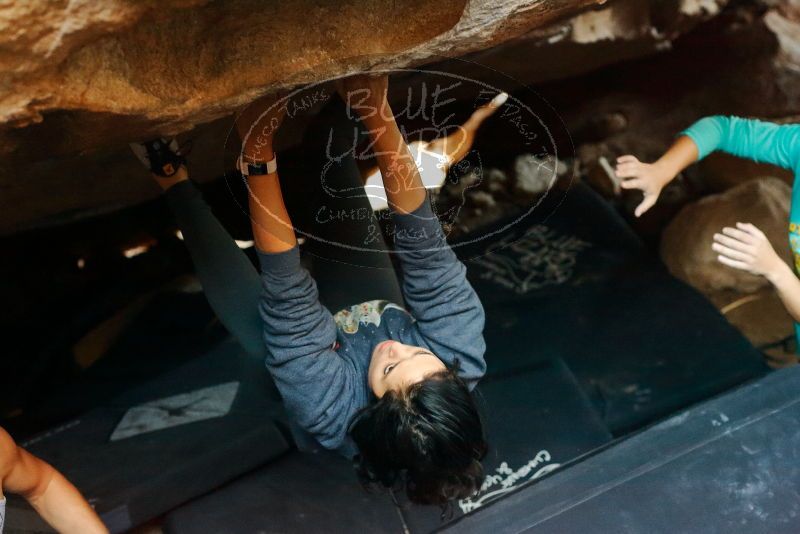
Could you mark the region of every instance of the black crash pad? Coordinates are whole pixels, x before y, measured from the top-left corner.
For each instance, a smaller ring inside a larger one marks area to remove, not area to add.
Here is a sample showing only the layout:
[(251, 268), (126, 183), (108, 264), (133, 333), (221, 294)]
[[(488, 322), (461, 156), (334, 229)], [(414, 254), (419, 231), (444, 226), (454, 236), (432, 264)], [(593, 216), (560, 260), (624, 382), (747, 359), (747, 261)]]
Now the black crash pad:
[[(21, 443), (26, 448), (55, 466), (80, 489), (113, 532), (121, 532), (161, 515), (176, 506), (213, 489), (275, 458), (289, 449), (286, 439), (274, 422), (282, 413), (262, 363), (249, 358), (233, 341), (226, 341), (190, 363), (132, 390), (77, 418)], [(26, 508), (24, 501), (10, 499), (6, 527), (24, 530), (31, 515), (16, 510)], [(181, 421), (195, 421), (142, 433), (141, 418), (146, 415), (153, 421), (162, 421), (169, 425)], [(142, 403), (158, 401), (158, 406), (142, 407)], [(177, 395), (190, 396), (162, 400)]]
[(593, 290), (585, 290), (570, 303), (569, 314), (573, 327), (561, 337), (559, 344), (564, 358), (603, 414), (604, 420), (616, 435), (622, 435), (768, 372), (761, 354), (701, 295), (660, 268), (654, 267), (615, 277)]
[(204, 294), (198, 291), (184, 291), (170, 290), (160, 291), (149, 300), (124, 329), (105, 354), (77, 377), (66, 379), (60, 376), (58, 383), (48, 387), (37, 387), (35, 398), (25, 409), (26, 428), (31, 427), (27, 434), (43, 431), (59, 423), (77, 416), (111, 400), (125, 392), (175, 369), (209, 351), (229, 335), (215, 317)]
[(541, 481), (523, 488), (473, 515), (466, 516), (445, 530), (452, 533), (529, 532), (540, 534), (571, 532), (622, 532), (629, 533), (776, 534), (800, 532), (800, 389), (800, 366), (777, 371), (717, 398), (700, 404)]
[[(509, 244), (504, 247), (475, 243), (457, 250), (466, 259), (469, 278), (485, 306), (487, 321), (485, 333), (489, 374), (506, 372), (540, 359), (562, 358), (574, 373), (615, 435), (622, 435), (764, 373), (767, 369), (759, 352), (699, 293), (671, 276), (657, 259), (648, 257), (622, 217), (592, 190), (578, 182), (565, 195), (549, 197), (534, 215), (498, 235)], [(507, 220), (494, 228), (503, 228)]]
[(264, 532), (302, 533), (306, 532), (351, 533), (359, 532), (382, 533), (402, 533), (401, 519), (389, 494), (382, 492), (368, 493), (358, 483), (351, 462), (333, 452), (309, 453), (294, 452), (202, 498), (183, 506), (167, 515), (164, 526), (165, 533), (196, 534), (252, 534)]
[(490, 374), (508, 372), (526, 364), (526, 358), (560, 357), (564, 359), (615, 435), (622, 435), (695, 403), (725, 391), (747, 380), (764, 374), (767, 370), (760, 353), (701, 295), (656, 266), (643, 267), (606, 280), (603, 284), (563, 290), (561, 295), (505, 304), (502, 310), (487, 309), (488, 324), (485, 333)]
[[(326, 453), (321, 455), (293, 453), (169, 514), (166, 523), (166, 532), (173, 534), (186, 534), (204, 532), (236, 533), (277, 532), (378, 532), (427, 532), (442, 525), (439, 507), (412, 506), (397, 495), (398, 509), (387, 493), (366, 493), (357, 482), (352, 466), (346, 459)], [(491, 449), (483, 465), (495, 480), (473, 501), (460, 503), (456, 508), (454, 517), (460, 516), (463, 510), (479, 507), (513, 488), (609, 441), (611, 437), (562, 361), (543, 362), (510, 376), (498, 376), (479, 385), (478, 394), (486, 414)]]
[(492, 308), (512, 302), (526, 302), (531, 299), (562, 294), (564, 287), (578, 287), (585, 284), (600, 283), (632, 260), (643, 257), (646, 252), (640, 240), (626, 222), (609, 203), (582, 182), (575, 182), (565, 191), (552, 191), (537, 204), (535, 209), (523, 216), (513, 216), (476, 230), (450, 243), (459, 258), (467, 265), (469, 278), (485, 306)]

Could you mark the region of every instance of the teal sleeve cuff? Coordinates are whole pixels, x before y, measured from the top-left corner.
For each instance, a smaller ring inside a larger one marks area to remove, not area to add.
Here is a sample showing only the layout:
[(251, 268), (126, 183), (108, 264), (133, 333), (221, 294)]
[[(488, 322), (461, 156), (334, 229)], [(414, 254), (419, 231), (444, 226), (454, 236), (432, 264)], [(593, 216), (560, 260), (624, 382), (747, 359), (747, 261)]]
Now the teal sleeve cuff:
[(698, 161), (702, 160), (710, 154), (714, 150), (711, 150), (704, 144), (702, 139), (694, 131), (687, 129), (680, 133), (679, 136), (685, 136), (690, 138), (694, 142), (697, 147), (698, 151)]
[(698, 161), (703, 159), (721, 147), (724, 130), (725, 132), (727, 118), (722, 116), (712, 116), (701, 119), (693, 124), (688, 128), (682, 131), (679, 135), (684, 135), (690, 138), (696, 145), (698, 149)]

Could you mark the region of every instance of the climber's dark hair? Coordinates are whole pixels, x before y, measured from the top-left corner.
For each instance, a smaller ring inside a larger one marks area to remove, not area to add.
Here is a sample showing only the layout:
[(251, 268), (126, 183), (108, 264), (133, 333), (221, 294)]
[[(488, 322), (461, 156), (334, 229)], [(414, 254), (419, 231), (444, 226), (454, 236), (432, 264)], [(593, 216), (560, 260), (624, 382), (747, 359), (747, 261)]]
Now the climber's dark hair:
[(360, 451), (354, 463), (360, 480), (367, 488), (379, 485), (390, 488), (403, 484), (407, 495), (412, 502), (445, 506), (452, 500), (469, 497), (480, 488), (485, 476), (480, 461), (486, 455), (487, 447), (482, 420), (473, 397), (464, 381), (457, 376), (457, 368), (436, 372), (402, 392), (388, 391), (376, 402), (360, 411), (352, 422), (349, 432)]

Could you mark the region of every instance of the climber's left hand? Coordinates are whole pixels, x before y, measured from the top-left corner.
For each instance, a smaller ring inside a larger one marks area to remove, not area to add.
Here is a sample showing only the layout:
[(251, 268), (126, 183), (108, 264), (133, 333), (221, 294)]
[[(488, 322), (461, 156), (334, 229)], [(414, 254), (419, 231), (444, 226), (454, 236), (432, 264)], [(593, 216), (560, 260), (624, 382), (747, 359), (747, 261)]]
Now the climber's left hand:
[(764, 233), (752, 224), (736, 222), (736, 228), (727, 227), (723, 228), (722, 233), (715, 234), (712, 249), (718, 253), (718, 261), (728, 266), (770, 279), (785, 269), (786, 265), (777, 254)]

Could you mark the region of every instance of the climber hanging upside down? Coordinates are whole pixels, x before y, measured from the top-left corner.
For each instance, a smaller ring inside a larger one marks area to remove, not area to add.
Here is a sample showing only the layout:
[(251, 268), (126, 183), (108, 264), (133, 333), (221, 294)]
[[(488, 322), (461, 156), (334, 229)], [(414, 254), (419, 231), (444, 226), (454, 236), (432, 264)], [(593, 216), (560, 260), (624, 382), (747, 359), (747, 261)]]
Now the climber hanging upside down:
[[(662, 189), (680, 172), (694, 162), (717, 150), (759, 162), (773, 164), (793, 171), (795, 176), (790, 215), (788, 223), (789, 242), (795, 258), (795, 269), (800, 270), (800, 189), (797, 185), (800, 178), (800, 124), (781, 125), (736, 117), (714, 116), (701, 119), (683, 132), (665, 154), (653, 164), (642, 163), (629, 154), (618, 158), (616, 172), (623, 181), (621, 187), (628, 189), (640, 189), (645, 197), (634, 213), (639, 216), (655, 204)], [(737, 222), (735, 227), (726, 227), (714, 236), (713, 250), (718, 253), (718, 261), (730, 267), (765, 277), (772, 285), (795, 323), (796, 338), (800, 338), (800, 281), (793, 271), (778, 255), (762, 231), (748, 222)]]
[[(400, 482), (413, 502), (442, 504), (474, 494), (484, 478), (480, 462), (487, 449), (482, 421), (471, 391), (486, 371), (483, 308), (465, 275), (466, 269), (450, 248), (430, 204), (426, 187), (387, 102), (388, 78), (359, 76), (339, 82), (338, 91), (346, 102), (354, 91), (370, 94), (358, 122), (349, 119), (344, 103), (334, 97), (308, 127), (302, 157), (285, 163), (279, 181), (272, 139), (286, 111), (274, 97), (236, 120), (243, 145), (239, 165), (246, 177), (253, 230), (261, 276), (212, 214), (190, 181), (176, 146), (160, 139), (134, 148), (153, 173), (176, 216), (207, 297), (220, 320), (249, 353), (265, 362), (284, 402), (298, 447), (307, 451), (322, 447), (356, 458), (357, 471), (363, 482), (391, 487)], [(399, 285), (383, 239), (363, 240), (368, 226), (377, 223), (363, 192), (363, 183), (352, 155), (334, 160), (326, 159), (326, 152), (343, 155), (366, 130), (372, 141), (396, 230), (394, 248), (404, 277)], [(316, 281), (301, 264), (296, 229), (322, 202), (333, 212), (368, 213), (369, 217), (313, 224), (304, 234)], [(303, 195), (287, 195), (288, 200), (302, 199), (291, 219), (283, 197), (290, 187), (303, 189)], [(458, 149), (451, 154), (456, 158), (475, 131), (469, 122)], [(361, 188), (361, 195), (337, 194)]]

